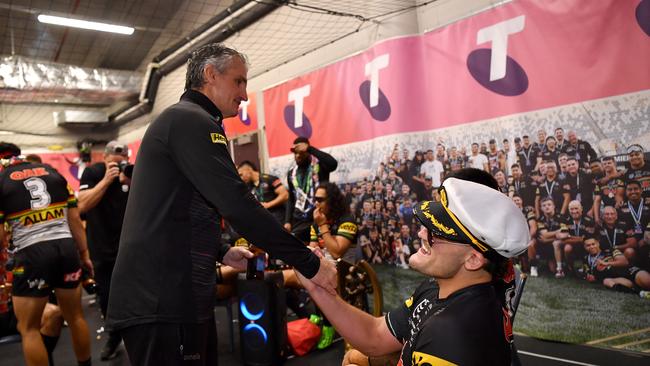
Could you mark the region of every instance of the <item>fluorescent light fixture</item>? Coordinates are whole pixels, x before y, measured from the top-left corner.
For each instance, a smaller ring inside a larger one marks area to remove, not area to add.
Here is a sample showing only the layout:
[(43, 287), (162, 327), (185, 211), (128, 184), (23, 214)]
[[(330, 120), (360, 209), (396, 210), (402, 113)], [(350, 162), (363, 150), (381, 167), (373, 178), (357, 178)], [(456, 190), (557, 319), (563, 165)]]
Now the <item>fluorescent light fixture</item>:
[(134, 28), (130, 27), (116, 25), (76, 19), (40, 14), (38, 16), (38, 20), (43, 23), (79, 28), (92, 30), (130, 35), (134, 33)]

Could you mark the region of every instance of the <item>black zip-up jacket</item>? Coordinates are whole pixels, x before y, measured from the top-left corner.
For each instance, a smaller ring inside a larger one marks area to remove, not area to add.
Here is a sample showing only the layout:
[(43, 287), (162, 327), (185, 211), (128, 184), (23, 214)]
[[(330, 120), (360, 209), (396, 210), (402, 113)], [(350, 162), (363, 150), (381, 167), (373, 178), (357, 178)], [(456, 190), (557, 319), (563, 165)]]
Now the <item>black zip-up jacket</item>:
[(212, 318), (214, 301), (215, 261), (221, 261), (229, 247), (220, 243), (220, 219), (225, 218), (237, 232), (275, 257), (293, 266), (310, 279), (319, 270), (319, 260), (304, 244), (284, 230), (274, 217), (260, 205), (240, 178), (228, 151), (228, 144), (222, 125), (222, 114), (208, 98), (199, 92), (190, 90), (184, 93), (179, 102), (162, 112), (149, 127), (142, 141), (135, 166), (112, 282), (107, 324), (110, 329), (119, 329), (139, 324), (158, 322), (186, 323), (201, 322)]

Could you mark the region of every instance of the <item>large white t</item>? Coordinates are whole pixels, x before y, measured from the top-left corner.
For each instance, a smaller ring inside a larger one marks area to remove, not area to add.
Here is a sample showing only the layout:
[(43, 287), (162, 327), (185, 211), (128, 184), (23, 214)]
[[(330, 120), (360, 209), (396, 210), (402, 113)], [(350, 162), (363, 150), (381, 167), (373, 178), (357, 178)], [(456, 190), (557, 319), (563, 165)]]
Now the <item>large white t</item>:
[(378, 105), (379, 83), (379, 70), (386, 68), (389, 64), (389, 54), (384, 54), (377, 57), (370, 62), (365, 65), (365, 75), (370, 77), (370, 88), (369, 103), (370, 107), (374, 107)]
[(298, 128), (302, 127), (303, 123), (302, 114), (303, 116), (303, 102), (305, 97), (309, 96), (310, 92), (310, 86), (309, 84), (300, 88), (289, 91), (288, 96), (288, 102), (294, 102), (294, 128)]
[(522, 15), (515, 18), (510, 19), (479, 30), (477, 34), (477, 45), (490, 41), (492, 42), (492, 48), (490, 66), (490, 82), (504, 78), (506, 74), (506, 68), (508, 36), (512, 34), (520, 32), (524, 29), (526, 16)]

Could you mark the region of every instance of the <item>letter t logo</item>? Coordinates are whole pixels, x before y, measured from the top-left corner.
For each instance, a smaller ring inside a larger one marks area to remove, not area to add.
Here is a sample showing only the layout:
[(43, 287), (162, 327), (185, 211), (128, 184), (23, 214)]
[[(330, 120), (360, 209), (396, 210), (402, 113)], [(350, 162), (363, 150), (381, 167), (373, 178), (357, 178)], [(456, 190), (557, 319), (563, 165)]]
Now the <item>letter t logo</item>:
[(379, 102), (379, 70), (386, 68), (389, 64), (389, 54), (384, 54), (377, 57), (370, 62), (365, 65), (365, 75), (370, 77), (370, 86), (369, 105), (371, 108), (377, 106)]
[(300, 88), (289, 91), (288, 96), (288, 102), (294, 102), (295, 107), (294, 110), (294, 128), (299, 128), (303, 126), (303, 114), (304, 98), (310, 95), (310, 86), (309, 84)]
[(479, 30), (477, 34), (477, 45), (490, 41), (492, 42), (490, 70), (490, 82), (504, 78), (506, 74), (506, 68), (508, 35), (520, 32), (524, 29), (526, 16), (522, 15), (515, 18), (510, 19)]

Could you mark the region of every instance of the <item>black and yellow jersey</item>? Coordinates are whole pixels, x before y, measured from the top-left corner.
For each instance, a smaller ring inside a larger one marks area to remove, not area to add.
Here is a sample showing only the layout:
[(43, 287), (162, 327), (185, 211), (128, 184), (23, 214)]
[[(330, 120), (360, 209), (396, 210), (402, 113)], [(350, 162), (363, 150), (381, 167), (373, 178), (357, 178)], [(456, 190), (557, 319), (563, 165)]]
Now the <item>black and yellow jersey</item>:
[(14, 250), (20, 250), (39, 242), (72, 237), (68, 224), (67, 211), (69, 207), (76, 207), (77, 201), (72, 190), (63, 176), (50, 166), (45, 164), (25, 162), (20, 162), (10, 166), (0, 173), (0, 222), (7, 222), (11, 229)]
[(403, 344), (402, 351), (398, 365), (405, 366), (444, 365), (510, 365), (510, 344), (506, 334), (503, 310), (493, 285), (488, 283), (475, 285), (456, 291), (444, 299), (438, 298), (439, 289), (435, 280), (429, 279), (422, 282), (411, 297), (395, 310), (388, 313), (385, 318), (389, 329), (395, 338)]
[[(354, 249), (356, 245), (358, 229), (355, 218), (350, 214), (345, 214), (340, 218), (330, 223), (328, 223), (330, 232), (332, 236), (341, 236), (350, 240), (351, 244), (346, 253), (342, 257), (350, 262), (354, 262)], [(312, 224), (310, 231), (310, 242), (318, 242), (322, 244), (322, 237), (319, 237), (320, 232), (316, 224)]]

